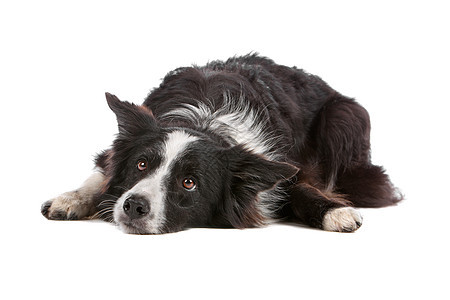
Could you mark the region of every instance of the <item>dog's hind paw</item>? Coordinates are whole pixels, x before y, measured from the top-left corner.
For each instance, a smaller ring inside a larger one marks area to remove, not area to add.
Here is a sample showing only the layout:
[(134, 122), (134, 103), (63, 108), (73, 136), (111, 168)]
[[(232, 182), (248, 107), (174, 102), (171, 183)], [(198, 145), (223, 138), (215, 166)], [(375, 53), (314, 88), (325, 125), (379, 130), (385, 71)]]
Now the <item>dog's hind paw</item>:
[(51, 200), (44, 202), (41, 207), (41, 212), (47, 219), (54, 220), (77, 220), (85, 217), (89, 215), (90, 208), (87, 202), (81, 196), (77, 191), (71, 191), (63, 194)]
[(351, 207), (342, 207), (340, 208), (332, 209), (326, 213), (323, 219), (322, 225), (324, 230), (330, 231), (341, 232), (353, 232), (357, 230), (362, 224), (363, 219), (360, 213), (355, 209)]

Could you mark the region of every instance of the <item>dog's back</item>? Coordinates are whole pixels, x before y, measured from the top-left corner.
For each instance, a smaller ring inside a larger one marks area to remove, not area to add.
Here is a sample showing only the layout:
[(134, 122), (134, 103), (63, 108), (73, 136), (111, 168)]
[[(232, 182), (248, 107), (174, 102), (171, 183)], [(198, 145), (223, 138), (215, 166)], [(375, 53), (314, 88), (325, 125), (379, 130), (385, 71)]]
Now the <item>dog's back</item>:
[(203, 67), (195, 67), (181, 68), (171, 72), (165, 77), (163, 83), (148, 96), (143, 104), (151, 109), (156, 118), (164, 122), (186, 126), (191, 126), (223, 136), (230, 143), (248, 144), (249, 148), (260, 154), (264, 154), (270, 158), (293, 162), (303, 162), (307, 144), (310, 139), (308, 136), (320, 110), (337, 93), (318, 77), (306, 73), (301, 70), (278, 65), (271, 60), (254, 55), (229, 59), (225, 62), (217, 61), (212, 62)]

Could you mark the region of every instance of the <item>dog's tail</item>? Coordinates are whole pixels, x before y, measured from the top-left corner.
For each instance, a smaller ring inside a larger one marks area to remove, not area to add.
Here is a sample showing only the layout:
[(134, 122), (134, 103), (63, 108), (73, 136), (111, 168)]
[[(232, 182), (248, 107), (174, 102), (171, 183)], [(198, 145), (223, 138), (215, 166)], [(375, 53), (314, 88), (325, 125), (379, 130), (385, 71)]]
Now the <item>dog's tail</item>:
[(372, 208), (394, 205), (404, 199), (404, 195), (392, 183), (382, 167), (374, 165), (368, 165), (351, 168), (345, 171), (338, 177), (337, 186), (340, 193), (345, 194), (347, 199), (351, 201), (355, 207)]

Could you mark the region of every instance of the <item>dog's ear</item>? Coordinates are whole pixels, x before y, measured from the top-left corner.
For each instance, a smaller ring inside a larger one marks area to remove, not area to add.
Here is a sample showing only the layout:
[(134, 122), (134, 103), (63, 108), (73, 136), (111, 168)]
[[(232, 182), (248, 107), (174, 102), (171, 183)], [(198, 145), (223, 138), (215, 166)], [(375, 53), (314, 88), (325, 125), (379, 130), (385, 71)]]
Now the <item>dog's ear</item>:
[(287, 163), (271, 161), (259, 155), (250, 152), (238, 146), (225, 150), (224, 155), (227, 162), (227, 179), (226, 181), (229, 186), (225, 186), (225, 198), (223, 204), (223, 213), (232, 226), (238, 228), (252, 227), (263, 224), (264, 220), (256, 206), (258, 201), (257, 197), (258, 193), (274, 188), (276, 184), (283, 180), (288, 180), (297, 174), (300, 169)]
[(156, 127), (156, 121), (150, 109), (144, 106), (140, 106), (130, 103), (126, 101), (122, 101), (116, 96), (109, 93), (105, 93), (106, 98), (108, 104), (111, 109), (116, 115), (119, 129), (119, 133), (124, 134), (126, 133), (133, 134)]

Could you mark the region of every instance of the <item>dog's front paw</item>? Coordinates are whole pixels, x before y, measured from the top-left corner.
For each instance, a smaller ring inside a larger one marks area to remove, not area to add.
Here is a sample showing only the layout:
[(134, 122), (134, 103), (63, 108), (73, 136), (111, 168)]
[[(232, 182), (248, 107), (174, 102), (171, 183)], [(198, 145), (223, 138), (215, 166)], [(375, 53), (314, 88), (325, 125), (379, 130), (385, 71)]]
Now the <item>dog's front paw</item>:
[(323, 219), (323, 229), (328, 231), (345, 232), (352, 232), (358, 229), (362, 224), (363, 219), (360, 213), (355, 209), (351, 207), (343, 207), (339, 208), (333, 209), (326, 213)]
[(77, 191), (71, 191), (63, 194), (57, 197), (42, 204), (41, 209), (41, 213), (47, 218), (51, 220), (77, 220), (82, 218), (88, 215), (89, 208), (86, 202)]

